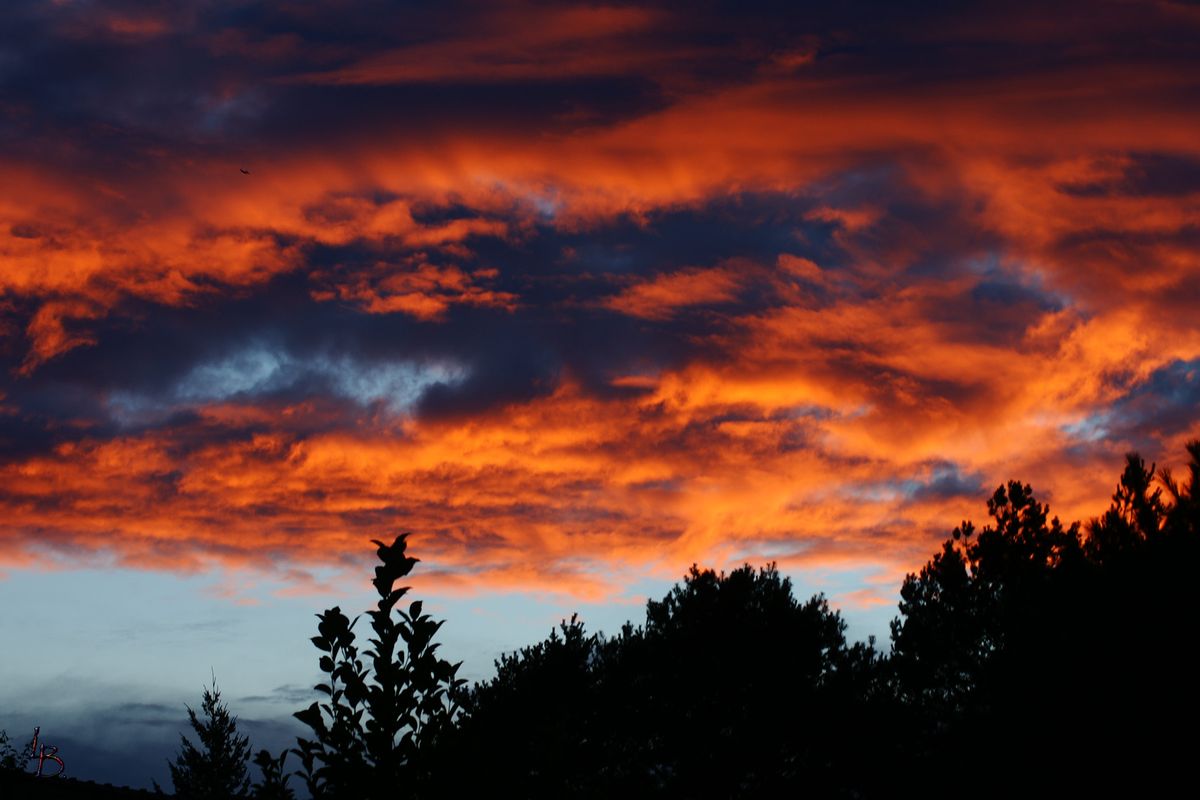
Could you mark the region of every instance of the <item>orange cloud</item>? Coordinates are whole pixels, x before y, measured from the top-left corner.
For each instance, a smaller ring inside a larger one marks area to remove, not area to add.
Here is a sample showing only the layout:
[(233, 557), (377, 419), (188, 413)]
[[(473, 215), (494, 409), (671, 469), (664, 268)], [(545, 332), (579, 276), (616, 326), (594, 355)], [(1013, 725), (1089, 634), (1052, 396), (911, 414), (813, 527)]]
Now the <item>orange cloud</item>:
[(732, 268), (713, 268), (709, 269), (685, 269), (631, 285), (618, 294), (604, 301), (605, 306), (619, 312), (648, 319), (661, 319), (669, 317), (678, 309), (689, 306), (715, 304), (734, 300), (739, 286), (738, 277)]
[(31, 320), (26, 331), (31, 347), (21, 367), (21, 372), (27, 374), (35, 369), (39, 364), (76, 347), (95, 343), (95, 339), (85, 332), (70, 332), (67, 327), (70, 322), (95, 318), (100, 312), (92, 305), (79, 301), (53, 301), (43, 304)]
[[(832, 384), (819, 389), (836, 413), (785, 417), (770, 412), (779, 402), (813, 402), (812, 392), (776, 400), (737, 391), (736, 372), (705, 384), (701, 372), (663, 377), (660, 392), (632, 401), (589, 399), (570, 384), (511, 413), (444, 424), (401, 422), (394, 428), (315, 435), (259, 434), (230, 441), (215, 438), (180, 461), (177, 441), (151, 433), (107, 442), (85, 442), (2, 468), (5, 553), (27, 551), (31, 530), (46, 544), (115, 550), (126, 564), (157, 568), (197, 568), (201, 554), (265, 568), (272, 553), (287, 553), (289, 563), (326, 563), (332, 553), (357, 553), (363, 530), (398, 525), (416, 531), (422, 557), (446, 571), (444, 587), (539, 587), (596, 596), (622, 588), (616, 573), (597, 573), (585, 565), (656, 565), (663, 576), (674, 577), (681, 563), (735, 559), (762, 539), (793, 542), (806, 551), (805, 565), (910, 564), (925, 553), (950, 520), (978, 512), (979, 498), (907, 504), (902, 486), (863, 493), (862, 486), (926, 472), (923, 450), (879, 449), (864, 457), (845, 445), (850, 433), (871, 430), (873, 419), (857, 415)], [(963, 453), (963, 461), (997, 474), (992, 451)], [(209, 424), (232, 418), (215, 408)], [(806, 447), (781, 447), (788, 440), (808, 442)]]
[(490, 290), (480, 285), (495, 277), (495, 270), (478, 270), (469, 274), (456, 267), (440, 268), (427, 263), (419, 262), (414, 264), (377, 264), (372, 276), (359, 276), (352, 284), (340, 283), (330, 290), (313, 291), (314, 298), (320, 300), (338, 299), (355, 303), (368, 313), (381, 314), (399, 312), (421, 319), (430, 320), (439, 318), (453, 305), (467, 305), (497, 307), (513, 311), (519, 299), (512, 293)]

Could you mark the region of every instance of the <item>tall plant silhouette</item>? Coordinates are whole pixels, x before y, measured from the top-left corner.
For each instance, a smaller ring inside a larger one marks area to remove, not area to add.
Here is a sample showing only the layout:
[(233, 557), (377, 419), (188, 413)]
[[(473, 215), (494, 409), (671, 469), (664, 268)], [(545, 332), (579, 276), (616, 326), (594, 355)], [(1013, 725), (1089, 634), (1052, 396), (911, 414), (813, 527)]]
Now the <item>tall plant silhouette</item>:
[(301, 759), (301, 774), (315, 800), (370, 800), (419, 795), (427, 777), (421, 763), (422, 748), (436, 739), (452, 722), (456, 713), (454, 690), (465, 682), (455, 678), (460, 665), (437, 658), (434, 637), (443, 624), (422, 613), (422, 601), (411, 602), (407, 612), (395, 606), (411, 587), (394, 588), (395, 582), (409, 574), (418, 560), (405, 554), (408, 534), (400, 534), (390, 546), (374, 539), (381, 562), (372, 581), (380, 597), (376, 608), (367, 612), (376, 637), (370, 639), (371, 647), (360, 656), (353, 629), (358, 617), (351, 621), (336, 606), (319, 615), (318, 635), (311, 640), (321, 653), (319, 664), (328, 679), (314, 688), (329, 697), (326, 703), (317, 702), (294, 715), (314, 730), (315, 740), (298, 739), (298, 748), (292, 751)]
[(291, 788), (287, 786), (287, 781), (290, 775), (284, 772), (284, 764), (289, 751), (285, 750), (277, 758), (272, 756), (266, 749), (262, 749), (254, 756), (253, 763), (260, 768), (262, 775), (262, 780), (253, 786), (253, 800), (294, 800), (295, 796)]

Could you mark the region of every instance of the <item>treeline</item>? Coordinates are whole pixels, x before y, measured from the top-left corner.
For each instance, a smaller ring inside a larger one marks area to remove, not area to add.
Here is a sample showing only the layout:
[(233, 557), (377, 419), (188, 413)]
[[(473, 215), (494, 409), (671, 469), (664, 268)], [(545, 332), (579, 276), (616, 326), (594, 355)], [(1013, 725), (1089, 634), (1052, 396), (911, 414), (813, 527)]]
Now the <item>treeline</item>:
[(496, 677), (461, 696), (462, 716), (432, 751), (428, 797), (476, 797), (489, 790), (505, 797), (667, 797), (672, 798), (1077, 796), (1087, 793), (1157, 796), (1193, 779), (1200, 720), (1195, 660), (1187, 651), (1197, 634), (1200, 539), (1200, 442), (1191, 443), (1189, 473), (1182, 482), (1130, 455), (1109, 509), (1086, 526), (1060, 524), (1021, 482), (999, 487), (988, 501), (989, 523), (980, 529), (964, 521), (925, 567), (904, 581), (888, 654), (844, 638), (845, 623), (819, 596), (801, 604), (775, 568), (742, 567), (727, 575), (695, 569), (661, 601), (648, 603), (644, 624), (613, 637), (589, 635), (575, 618), (546, 640), (499, 660)]
[(1191, 646), (1197, 631), (1197, 570), (1200, 552), (1200, 446), (1190, 442), (1188, 474), (1180, 480), (1130, 454), (1108, 511), (1087, 524), (1065, 526), (1019, 481), (1000, 486), (988, 501), (989, 522), (980, 529), (965, 521), (920, 571), (905, 578), (888, 653), (869, 643), (847, 643), (844, 620), (820, 595), (800, 603), (774, 565), (719, 574), (696, 567), (661, 600), (648, 602), (644, 622), (611, 636), (589, 632), (575, 616), (537, 643), (500, 658), (493, 679), (469, 687), (436, 651), (437, 623), (395, 585), (418, 561), (406, 555), (406, 536), (378, 545), (377, 607), (367, 612), (374, 635), (361, 650), (353, 622), (336, 607), (319, 616), (320, 700), (295, 715), (314, 731), (289, 752), (256, 754), (263, 779), (251, 787), (244, 771), (250, 750), (214, 694), (205, 695), (206, 722), (191, 718), (202, 748), (186, 743), (171, 771), (178, 797), (291, 798), (291, 775), (320, 800), (494, 797), (500, 798), (1021, 797), (1168, 793), (1191, 776), (1200, 706)]

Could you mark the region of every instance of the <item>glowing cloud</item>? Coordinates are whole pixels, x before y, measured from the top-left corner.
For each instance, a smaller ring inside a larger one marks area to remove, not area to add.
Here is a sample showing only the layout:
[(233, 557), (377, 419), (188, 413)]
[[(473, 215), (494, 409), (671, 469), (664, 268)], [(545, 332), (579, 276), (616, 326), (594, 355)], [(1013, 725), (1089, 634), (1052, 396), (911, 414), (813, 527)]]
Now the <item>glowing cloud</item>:
[[(433, 577), (449, 589), (543, 587), (600, 598), (647, 571), (673, 578), (689, 562), (770, 556), (796, 568), (864, 569), (893, 583), (1003, 479), (1029, 479), (1065, 519), (1097, 512), (1123, 450), (1168, 464), (1197, 428), (1200, 283), (1200, 16), (1181, 2), (1079, 4), (1073, 18), (1010, 7), (789, 10), (755, 4), (732, 16), (713, 7), (432, 4), (372, 10), (268, 2), (255, 12), (187, 1), (150, 13), (20, 1), (7, 11), (0, 75), (0, 349), (0, 567), (28, 564), (32, 553), (71, 547), (143, 568), (194, 569), (209, 561), (281, 571), (353, 558), (380, 528), (408, 528)], [(862, 607), (881, 602), (879, 582), (844, 593)]]

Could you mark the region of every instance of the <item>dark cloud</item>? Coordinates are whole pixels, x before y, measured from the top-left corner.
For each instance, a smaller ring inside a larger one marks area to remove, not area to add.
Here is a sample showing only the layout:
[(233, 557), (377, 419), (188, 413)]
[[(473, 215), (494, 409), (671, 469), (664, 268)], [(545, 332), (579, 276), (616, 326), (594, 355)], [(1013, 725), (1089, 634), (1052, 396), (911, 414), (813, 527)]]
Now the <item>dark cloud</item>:
[(1107, 437), (1131, 443), (1135, 448), (1149, 452), (1157, 450), (1157, 444), (1165, 439), (1189, 431), (1197, 422), (1197, 412), (1200, 408), (1200, 359), (1185, 361), (1177, 360), (1157, 369), (1145, 380), (1136, 384), (1123, 396), (1094, 418), (1093, 424), (1097, 432), (1103, 430)]
[[(656, 216), (648, 227), (626, 220), (586, 233), (564, 233), (546, 225), (514, 244), (491, 238), (473, 244), (475, 262), (500, 269), (494, 286), (520, 298), (516, 312), (455, 306), (443, 320), (421, 321), (402, 313), (366, 314), (344, 303), (313, 300), (314, 290), (371, 273), (389, 248), (373, 243), (312, 247), (307, 262), (314, 274), (286, 273), (256, 289), (231, 295), (205, 292), (183, 307), (128, 298), (101, 319), (77, 322), (96, 342), (70, 351), (27, 377), (12, 378), (22, 354), (12, 352), (3, 382), (9, 403), (44, 421), (25, 432), (29, 447), (61, 440), (49, 433), (56, 420), (75, 422), (61, 437), (125, 435), (152, 427), (186, 428), (196, 422), (188, 408), (207, 402), (328, 403), (333, 416), (355, 416), (368, 400), (338, 391), (336, 361), (365, 381), (396, 363), (450, 363), (462, 371), (461, 381), (430, 380), (415, 406), (422, 415), (433, 417), (474, 413), (547, 394), (568, 374), (596, 393), (630, 393), (610, 384), (615, 376), (678, 367), (699, 356), (715, 357), (710, 338), (721, 325), (703, 310), (657, 321), (636, 319), (599, 308), (597, 304), (627, 284), (614, 281), (643, 280), (694, 264), (714, 264), (736, 256), (746, 264), (771, 264), (781, 252), (804, 253), (824, 260), (836, 252), (825, 223), (804, 220), (813, 202), (784, 196), (746, 195)], [(723, 309), (729, 320), (782, 302), (761, 274), (746, 273), (741, 299)], [(438, 211), (425, 204), (424, 222), (473, 218), (471, 211), (454, 205)], [(617, 267), (605, 251), (637, 258)], [(36, 308), (27, 306), (13, 325), (23, 327)], [(795, 240), (799, 229), (806, 230), (804, 243)]]
[(1176, 197), (1200, 192), (1200, 160), (1190, 156), (1161, 153), (1132, 153), (1119, 167), (1120, 174), (1105, 180), (1063, 184), (1061, 190), (1072, 195), (1082, 197), (1115, 196), (1156, 197)]
[(904, 488), (911, 502), (965, 498), (971, 499), (978, 498), (986, 489), (984, 475), (980, 471), (964, 470), (958, 465), (951, 462), (937, 462), (929, 465), (928, 477), (922, 480), (909, 482)]
[(295, 705), (299, 708), (304, 707), (313, 699), (315, 690), (310, 686), (305, 686), (294, 684), (284, 684), (274, 688), (269, 695), (256, 695), (237, 698), (237, 702), (256, 703), (260, 702), (277, 703), (286, 703)]

